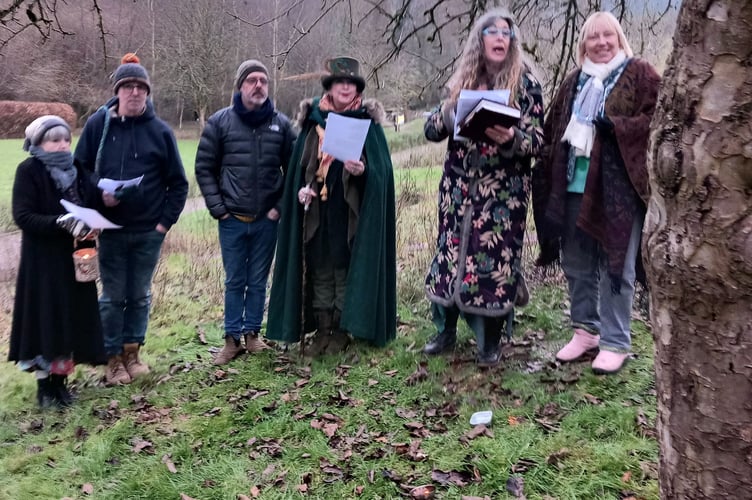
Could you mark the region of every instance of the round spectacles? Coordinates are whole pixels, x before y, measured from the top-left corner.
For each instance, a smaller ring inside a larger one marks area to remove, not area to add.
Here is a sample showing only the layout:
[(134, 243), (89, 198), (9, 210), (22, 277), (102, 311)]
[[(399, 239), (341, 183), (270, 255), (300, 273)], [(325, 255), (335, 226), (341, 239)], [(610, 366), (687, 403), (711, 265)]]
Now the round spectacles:
[(510, 29), (504, 28), (499, 28), (495, 26), (490, 26), (482, 30), (482, 34), (486, 36), (501, 36), (508, 39), (514, 38), (514, 31)]

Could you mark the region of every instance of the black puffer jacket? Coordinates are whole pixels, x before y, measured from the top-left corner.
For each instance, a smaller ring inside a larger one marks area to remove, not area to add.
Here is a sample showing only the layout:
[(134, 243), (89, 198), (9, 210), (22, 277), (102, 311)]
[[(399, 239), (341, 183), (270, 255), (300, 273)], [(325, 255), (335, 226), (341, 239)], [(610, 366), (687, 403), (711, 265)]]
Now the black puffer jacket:
[(245, 216), (260, 217), (279, 204), (284, 184), (283, 177), (287, 167), (296, 135), (288, 118), (282, 113), (275, 110), (269, 120), (258, 127), (253, 128), (243, 123), (231, 106), (220, 110), (210, 117), (200, 139), (195, 162), (195, 173), (197, 181), (211, 215), (218, 219), (229, 213)]

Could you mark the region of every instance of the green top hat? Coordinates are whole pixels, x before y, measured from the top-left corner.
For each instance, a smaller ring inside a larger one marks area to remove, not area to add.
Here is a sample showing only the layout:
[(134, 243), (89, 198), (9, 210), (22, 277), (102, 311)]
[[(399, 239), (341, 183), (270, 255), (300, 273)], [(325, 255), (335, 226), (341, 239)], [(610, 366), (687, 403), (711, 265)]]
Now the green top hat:
[(325, 60), (325, 68), (330, 74), (323, 77), (321, 81), (324, 89), (328, 91), (335, 80), (340, 79), (345, 79), (353, 82), (356, 86), (358, 93), (362, 93), (365, 87), (365, 80), (360, 74), (359, 67), (359, 63), (356, 59), (348, 57), (338, 57)]

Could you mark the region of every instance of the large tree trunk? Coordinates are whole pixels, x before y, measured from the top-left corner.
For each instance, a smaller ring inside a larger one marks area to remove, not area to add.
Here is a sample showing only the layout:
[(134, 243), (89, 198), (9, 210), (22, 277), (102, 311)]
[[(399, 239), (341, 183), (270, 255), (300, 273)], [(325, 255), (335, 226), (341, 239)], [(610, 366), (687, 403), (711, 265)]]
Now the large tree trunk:
[(666, 70), (653, 125), (649, 158), (652, 196), (645, 227), (644, 252), (651, 293), (651, 316), (656, 345), (655, 363), (658, 395), (661, 497), (668, 499), (752, 499), (752, 0), (684, 0), (675, 34), (673, 53)]

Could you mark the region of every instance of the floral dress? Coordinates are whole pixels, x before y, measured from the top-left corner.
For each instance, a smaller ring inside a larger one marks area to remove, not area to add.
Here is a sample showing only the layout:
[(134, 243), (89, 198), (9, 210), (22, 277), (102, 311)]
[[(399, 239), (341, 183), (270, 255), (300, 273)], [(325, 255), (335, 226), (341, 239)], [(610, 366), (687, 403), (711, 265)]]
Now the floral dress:
[(512, 141), (502, 146), (493, 142), (454, 141), (451, 135), (452, 124), (444, 125), (441, 110), (436, 110), (428, 119), (424, 128), (427, 140), (440, 141), (448, 137), (448, 146), (438, 196), (438, 231), (435, 254), (426, 279), (426, 292), (429, 300), (445, 307), (457, 306), (461, 311), (484, 316), (504, 316), (511, 311), (516, 297), (531, 183), (531, 165), (543, 142), (543, 120), (544, 114), (541, 85), (530, 73), (525, 73), (517, 90), (517, 103), (523, 117)]

